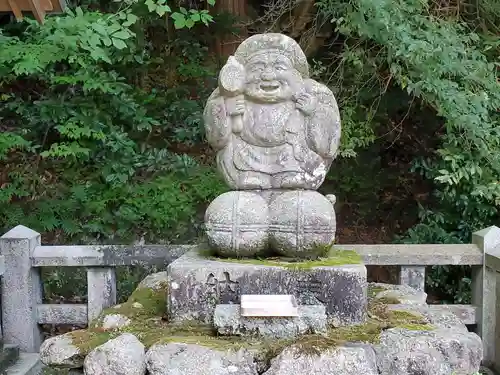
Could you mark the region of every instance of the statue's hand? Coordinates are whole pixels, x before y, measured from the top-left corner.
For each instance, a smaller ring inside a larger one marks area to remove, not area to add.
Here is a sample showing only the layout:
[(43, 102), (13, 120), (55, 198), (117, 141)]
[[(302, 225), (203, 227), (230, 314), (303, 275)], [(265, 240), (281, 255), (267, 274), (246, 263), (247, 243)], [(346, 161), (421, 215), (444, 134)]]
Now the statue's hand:
[(243, 115), (245, 110), (245, 102), (244, 95), (238, 95), (234, 97), (230, 97), (225, 99), (226, 111), (230, 116), (236, 116)]
[(296, 102), (296, 108), (297, 108), (301, 111), (307, 116), (309, 116), (313, 114), (316, 108), (317, 104), (317, 99), (312, 95), (306, 92), (302, 92), (298, 94), (297, 94), (295, 98)]

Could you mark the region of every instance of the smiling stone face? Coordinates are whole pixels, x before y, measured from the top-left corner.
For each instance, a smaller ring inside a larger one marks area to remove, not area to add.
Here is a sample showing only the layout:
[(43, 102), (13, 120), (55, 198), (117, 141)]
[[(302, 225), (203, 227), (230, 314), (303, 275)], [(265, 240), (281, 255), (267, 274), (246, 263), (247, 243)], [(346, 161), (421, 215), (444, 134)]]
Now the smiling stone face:
[(277, 52), (264, 51), (266, 52), (257, 54), (251, 57), (245, 67), (246, 73), (246, 87), (245, 92), (247, 96), (253, 99), (264, 102), (279, 102), (291, 100), (294, 94), (303, 83), (299, 72), (294, 68), (290, 59)]

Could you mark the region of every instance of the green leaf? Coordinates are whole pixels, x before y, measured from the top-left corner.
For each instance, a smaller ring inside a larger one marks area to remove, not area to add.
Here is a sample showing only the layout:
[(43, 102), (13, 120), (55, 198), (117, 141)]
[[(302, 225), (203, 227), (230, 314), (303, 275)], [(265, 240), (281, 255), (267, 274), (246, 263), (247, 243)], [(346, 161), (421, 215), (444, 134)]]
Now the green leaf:
[(108, 31), (105, 26), (101, 25), (103, 24), (96, 23), (92, 23), (91, 26), (91, 28), (100, 34), (104, 36), (106, 36), (108, 35)]
[(102, 41), (105, 46), (108, 47), (112, 45), (112, 42), (110, 38), (106, 36), (104, 37), (102, 37)]
[(161, 5), (163, 6), (159, 6), (156, 10), (156, 13), (160, 16), (162, 16), (168, 12), (170, 12), (170, 7), (166, 5)]
[(171, 14), (171, 17), (174, 21), (174, 26), (176, 29), (180, 29), (186, 27), (186, 19), (184, 15), (180, 13), (176, 12), (175, 12)]
[(195, 25), (195, 23), (191, 18), (187, 18), (185, 21), (185, 26), (190, 29)]
[(148, 8), (148, 11), (151, 12), (156, 11), (154, 10), (158, 7), (157, 6), (152, 0), (146, 0), (145, 3), (145, 4)]
[(115, 47), (120, 50), (126, 48), (127, 46), (125, 42), (123, 40), (115, 38), (112, 38), (112, 42)]
[(195, 13), (191, 15), (190, 18), (193, 22), (199, 22), (201, 18), (201, 17), (200, 13)]
[(216, 1), (217, 0), (207, 0), (207, 3), (212, 6), (214, 6)]
[(116, 38), (124, 40), (129, 39), (131, 37), (130, 33), (124, 30), (116, 32), (111, 35), (112, 38)]
[(84, 15), (82, 10), (81, 7), (77, 7), (75, 10), (76, 15), (80, 17), (84, 17), (82, 16)]
[(131, 13), (130, 12), (127, 16), (127, 21), (133, 23), (135, 23), (138, 19), (138, 18), (135, 14)]

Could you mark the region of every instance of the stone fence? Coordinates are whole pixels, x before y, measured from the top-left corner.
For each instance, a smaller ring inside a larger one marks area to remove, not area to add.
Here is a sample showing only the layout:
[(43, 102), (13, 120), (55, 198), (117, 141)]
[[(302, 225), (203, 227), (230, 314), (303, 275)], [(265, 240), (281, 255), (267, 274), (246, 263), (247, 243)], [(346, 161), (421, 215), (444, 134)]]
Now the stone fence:
[[(66, 324), (85, 325), (100, 314), (103, 309), (116, 304), (116, 286), (115, 267), (129, 265), (166, 265), (194, 247), (194, 245), (90, 246), (42, 246), (39, 233), (23, 226), (17, 226), (0, 238), (0, 253), (2, 332), (5, 343), (18, 345), (22, 352), (37, 353), (42, 339), (40, 324)], [(362, 256), (366, 265), (400, 265), (399, 282), (424, 291), (425, 283), (425, 267), (435, 265), (469, 265), (473, 267), (472, 288), (472, 305), (433, 305), (434, 309), (449, 309), (469, 325), (476, 325), (476, 331), (482, 338), (485, 349), (484, 354), (485, 364), (500, 365), (500, 323), (496, 325), (496, 316), (500, 318), (500, 292), (497, 298), (496, 290), (500, 290), (500, 228), (493, 226), (473, 234), (472, 244), (443, 244), (339, 245), (339, 248), (355, 250)], [(87, 267), (88, 304), (43, 304), (40, 268), (49, 266), (72, 267)]]

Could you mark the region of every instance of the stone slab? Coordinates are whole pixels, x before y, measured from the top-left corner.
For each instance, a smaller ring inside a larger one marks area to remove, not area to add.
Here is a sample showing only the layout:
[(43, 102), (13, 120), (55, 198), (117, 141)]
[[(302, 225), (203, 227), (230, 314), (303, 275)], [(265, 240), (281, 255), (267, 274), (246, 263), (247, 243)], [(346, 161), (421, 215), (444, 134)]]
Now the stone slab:
[(271, 265), (260, 265), (212, 259), (202, 256), (197, 252), (189, 252), (170, 264), (167, 270), (170, 293), (166, 304), (169, 317), (172, 321), (198, 320), (208, 324), (212, 323), (215, 308), (217, 304), (239, 304), (241, 294), (294, 294), (300, 305), (311, 305), (324, 304), (329, 322), (338, 327), (362, 322), (366, 319), (367, 295), (366, 266), (362, 265), (328, 266), (316, 267), (305, 270), (300, 270)]
[(6, 371), (6, 375), (41, 375), (43, 370), (43, 366), (41, 362), (37, 353), (21, 353), (18, 361)]
[(327, 319), (325, 305), (306, 305), (298, 306), (298, 316), (294, 317), (249, 317), (241, 316), (240, 311), (240, 306), (236, 304), (220, 304), (216, 306), (214, 316), (214, 325), (219, 334), (226, 335), (249, 336), (261, 336), (271, 338), (292, 338), (304, 334), (325, 334), (327, 330)]

